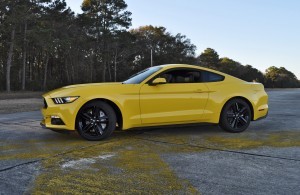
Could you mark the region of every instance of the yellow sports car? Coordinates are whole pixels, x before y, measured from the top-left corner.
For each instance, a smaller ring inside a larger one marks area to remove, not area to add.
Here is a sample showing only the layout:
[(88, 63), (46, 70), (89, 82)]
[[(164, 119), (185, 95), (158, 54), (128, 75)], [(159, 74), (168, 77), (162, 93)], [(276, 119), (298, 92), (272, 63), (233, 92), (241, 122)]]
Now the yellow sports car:
[(206, 123), (218, 124), (225, 130), (231, 132), (242, 132), (249, 126), (250, 122), (266, 117), (268, 112), (268, 96), (265, 91), (263, 85), (259, 83), (250, 83), (217, 71), (197, 66), (187, 65), (162, 65), (149, 68), (138, 73), (122, 83), (101, 83), (74, 85), (64, 87), (50, 92), (43, 95), (44, 99), (44, 106), (42, 110), (44, 118), (41, 124), (42, 126), (56, 131), (65, 130), (77, 130), (82, 137), (88, 140), (101, 140), (109, 137), (116, 128), (124, 130), (139, 127), (159, 126), (181, 124)]

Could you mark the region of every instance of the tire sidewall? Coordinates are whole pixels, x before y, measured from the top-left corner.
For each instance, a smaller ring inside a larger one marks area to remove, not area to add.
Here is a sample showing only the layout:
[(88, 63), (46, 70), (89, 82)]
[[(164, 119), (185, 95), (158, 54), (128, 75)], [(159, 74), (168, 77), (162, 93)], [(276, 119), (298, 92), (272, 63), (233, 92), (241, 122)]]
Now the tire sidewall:
[[(116, 116), (115, 112), (112, 107), (108, 104), (102, 101), (93, 101), (84, 105), (79, 111), (76, 118), (76, 129), (80, 136), (90, 141), (99, 141), (108, 138), (116, 128)], [(108, 126), (104, 132), (103, 135), (99, 136), (93, 136), (83, 133), (81, 129), (79, 127), (79, 115), (82, 111), (91, 107), (95, 107), (95, 106), (99, 107), (107, 116), (109, 119)]]
[[(220, 127), (226, 131), (233, 133), (239, 133), (244, 131), (249, 127), (252, 116), (251, 110), (250, 107), (247, 102), (241, 99), (235, 98), (236, 99), (232, 99), (227, 102), (222, 110), (220, 118)], [(237, 129), (232, 128), (227, 119), (227, 113), (228, 109), (235, 103), (237, 103), (241, 104), (246, 107), (249, 115), (249, 119), (246, 125), (241, 128)]]

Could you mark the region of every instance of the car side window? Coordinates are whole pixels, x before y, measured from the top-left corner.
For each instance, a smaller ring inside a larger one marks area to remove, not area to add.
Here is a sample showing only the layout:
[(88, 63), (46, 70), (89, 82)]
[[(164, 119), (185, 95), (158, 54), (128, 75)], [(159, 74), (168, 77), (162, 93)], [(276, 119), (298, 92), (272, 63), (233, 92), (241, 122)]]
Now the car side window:
[(191, 69), (174, 69), (176, 70), (171, 70), (163, 73), (158, 76), (160, 78), (165, 78), (167, 82), (168, 83), (172, 84), (187, 83), (192, 83), (217, 82), (222, 81), (226, 78), (224, 76), (214, 73), (208, 71)]
[(201, 81), (206, 82), (217, 82), (222, 81), (226, 78), (224, 76), (214, 73), (206, 71), (202, 71), (202, 78), (203, 80)]
[(176, 70), (172, 70), (159, 75), (160, 78), (165, 78), (168, 84), (169, 83), (199, 83), (202, 81), (201, 76), (201, 72), (196, 70), (188, 69), (178, 69)]

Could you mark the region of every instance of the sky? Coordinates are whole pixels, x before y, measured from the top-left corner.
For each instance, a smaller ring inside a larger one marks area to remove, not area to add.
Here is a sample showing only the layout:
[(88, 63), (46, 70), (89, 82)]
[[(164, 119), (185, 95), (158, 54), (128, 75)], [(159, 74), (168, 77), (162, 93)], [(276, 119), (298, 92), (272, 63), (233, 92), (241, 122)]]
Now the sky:
[[(270, 66), (284, 67), (292, 72), (300, 79), (300, 0), (198, 0), (125, 0), (128, 5), (128, 11), (132, 12), (132, 28), (136, 28), (140, 26), (149, 25), (166, 27), (166, 29), (174, 35), (180, 33), (187, 36), (197, 48), (196, 54), (198, 55), (205, 49), (209, 47), (215, 49), (218, 53), (220, 57), (228, 57), (244, 65), (248, 64), (264, 72)], [(67, 3), (76, 14), (81, 12), (80, 6), (83, 0), (66, 0)]]

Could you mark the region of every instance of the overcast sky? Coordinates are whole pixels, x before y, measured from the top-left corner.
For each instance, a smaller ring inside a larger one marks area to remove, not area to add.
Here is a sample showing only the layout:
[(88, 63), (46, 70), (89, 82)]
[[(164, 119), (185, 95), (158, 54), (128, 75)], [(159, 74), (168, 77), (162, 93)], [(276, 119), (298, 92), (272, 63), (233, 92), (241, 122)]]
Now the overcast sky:
[[(219, 53), (220, 57), (229, 57), (243, 64), (249, 64), (258, 69), (264, 72), (269, 66), (282, 66), (295, 73), (299, 80), (300, 78), (300, 1), (296, 0), (202, 0), (125, 0), (128, 5), (128, 10), (132, 12), (132, 29), (144, 25), (164, 26), (169, 31), (174, 34), (181, 33), (187, 36), (197, 47), (197, 55), (201, 53), (205, 48), (210, 47), (214, 49)], [(82, 11), (80, 7), (82, 0), (66, 0), (67, 4), (77, 13)]]

